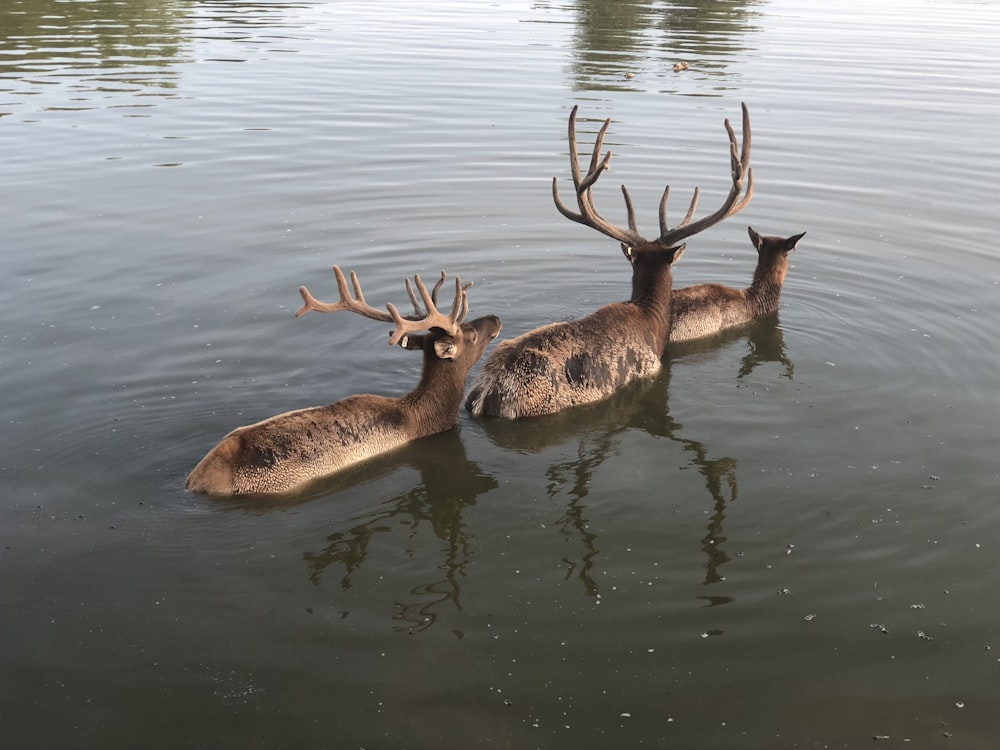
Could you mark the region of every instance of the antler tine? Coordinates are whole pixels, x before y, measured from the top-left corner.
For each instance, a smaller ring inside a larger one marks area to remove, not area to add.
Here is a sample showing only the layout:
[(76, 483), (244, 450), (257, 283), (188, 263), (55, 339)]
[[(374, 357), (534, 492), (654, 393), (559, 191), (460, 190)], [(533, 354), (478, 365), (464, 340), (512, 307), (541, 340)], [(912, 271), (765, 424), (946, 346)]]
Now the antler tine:
[[(670, 186), (667, 185), (661, 198), (659, 209), (659, 220), (661, 236), (666, 234), (670, 231), (666, 219), (666, 210), (669, 194)], [(693, 217), (695, 212), (700, 195), (700, 188), (695, 187), (688, 210), (678, 227), (687, 225)]]
[(427, 312), (425, 316), (421, 310), (407, 278), (406, 285), (411, 301), (417, 311), (417, 315), (422, 317), (418, 319), (407, 319), (402, 316), (391, 302), (386, 306), (396, 327), (389, 340), (389, 345), (395, 345), (408, 333), (413, 333), (438, 327), (452, 335), (456, 333), (468, 312), (467, 290), (471, 282), (463, 286), (459, 276), (455, 280), (455, 298), (450, 315), (446, 316), (437, 309), (436, 302), (436, 295), (444, 281), (445, 275), (442, 271), (442, 275), (434, 288), (433, 293), (428, 290), (419, 275), (414, 275), (414, 281)]
[(365, 301), (357, 275), (353, 270), (351, 274), (351, 280), (354, 291), (353, 298), (349, 292), (346, 279), (341, 269), (337, 265), (333, 266), (340, 299), (335, 303), (322, 302), (316, 299), (305, 286), (301, 286), (299, 290), (304, 302), (303, 306), (296, 311), (295, 316), (300, 317), (310, 311), (323, 312), (351, 311), (382, 322), (390, 322), (393, 318), (382, 310), (372, 307)]
[(629, 245), (636, 245), (644, 241), (636, 230), (635, 215), (629, 195), (623, 186), (630, 229), (626, 230), (616, 226), (602, 217), (597, 210), (593, 200), (592, 188), (603, 172), (608, 169), (612, 155), (610, 150), (601, 158), (604, 139), (611, 122), (610, 117), (605, 121), (595, 140), (588, 172), (585, 176), (581, 176), (577, 145), (575, 124), (578, 106), (574, 106), (569, 117), (568, 134), (570, 145), (570, 170), (576, 192), (579, 213), (570, 210), (562, 201), (558, 188), (558, 178), (553, 176), (552, 189), (553, 199), (557, 209), (567, 219), (590, 227), (606, 235)]
[(629, 229), (638, 239), (638, 234), (634, 209), (631, 197), (625, 185), (622, 183), (621, 188), (626, 206), (627, 210), (627, 217), (629, 225)]
[[(421, 309), (418, 301), (413, 291), (409, 278), (405, 278), (404, 281), (406, 290), (409, 298), (414, 310), (414, 317), (419, 317), (425, 314)], [(435, 293), (437, 289), (437, 286), (435, 286)]]
[(442, 269), (440, 276), (438, 280), (435, 284), (433, 288), (431, 293), (431, 297), (436, 306), (437, 303), (437, 296), (440, 289), (443, 285), (445, 281), (446, 277), (446, 273)]
[(665, 189), (660, 206), (660, 217), (661, 235), (658, 242), (665, 245), (672, 245), (686, 238), (705, 230), (740, 211), (748, 205), (753, 195), (753, 174), (749, 165), (751, 150), (751, 133), (748, 109), (746, 103), (741, 103), (743, 144), (740, 148), (737, 143), (737, 138), (728, 118), (724, 122), (729, 141), (732, 186), (724, 203), (715, 213), (691, 223), (698, 201), (700, 191), (696, 187), (689, 209), (683, 220), (674, 228), (668, 228), (666, 222), (666, 205), (670, 186)]

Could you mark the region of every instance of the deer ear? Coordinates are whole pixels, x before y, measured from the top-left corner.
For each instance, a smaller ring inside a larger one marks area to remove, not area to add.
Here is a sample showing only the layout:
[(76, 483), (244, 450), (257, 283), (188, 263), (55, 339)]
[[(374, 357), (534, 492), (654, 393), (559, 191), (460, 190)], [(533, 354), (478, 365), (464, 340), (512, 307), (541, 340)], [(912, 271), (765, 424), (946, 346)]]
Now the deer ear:
[(409, 350), (423, 350), (424, 346), (424, 335), (405, 334), (400, 340), (398, 344), (401, 348)]
[(439, 339), (434, 342), (434, 347), (436, 355), (442, 359), (452, 359), (458, 354), (458, 347), (454, 338), (450, 336), (446, 336)]
[(748, 226), (748, 234), (750, 238), (756, 249), (760, 249), (762, 245), (762, 241), (760, 235), (751, 227), (753, 226)]
[(786, 253), (790, 252), (796, 248), (798, 243), (802, 238), (805, 234), (805, 231), (803, 233), (790, 237), (786, 241), (786, 246), (787, 248)]
[(623, 253), (630, 263), (634, 265), (635, 259), (635, 255), (633, 247), (625, 243), (619, 243)]

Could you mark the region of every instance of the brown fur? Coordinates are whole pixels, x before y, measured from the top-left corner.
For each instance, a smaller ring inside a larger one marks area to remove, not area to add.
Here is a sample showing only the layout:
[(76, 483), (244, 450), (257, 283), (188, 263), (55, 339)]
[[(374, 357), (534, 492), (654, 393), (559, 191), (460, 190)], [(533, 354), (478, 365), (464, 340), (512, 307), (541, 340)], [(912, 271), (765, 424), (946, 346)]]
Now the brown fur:
[(415, 439), (455, 428), (468, 372), (502, 328), (498, 317), (487, 316), (462, 324), (460, 332), (453, 337), (438, 328), (423, 336), (408, 335), (399, 345), (424, 351), (424, 364), (420, 382), (414, 390), (399, 398), (371, 395), (355, 395), (329, 405), (287, 412), (231, 432), (197, 464), (186, 481), (189, 490), (220, 495), (286, 492), (348, 466), (396, 448)]
[(630, 301), (610, 304), (579, 320), (546, 325), (500, 344), (476, 376), (465, 405), (471, 414), (515, 418), (554, 413), (566, 408), (602, 399), (630, 381), (656, 373), (661, 367), (661, 358), (670, 330), (671, 263), (683, 253), (683, 248), (666, 248), (656, 243), (648, 244), (628, 251), (633, 262), (633, 293)]
[(759, 235), (749, 226), (748, 233), (758, 252), (758, 262), (751, 285), (745, 289), (738, 289), (717, 284), (696, 285), (673, 290), (671, 301), (671, 327), (669, 341), (675, 343), (711, 335), (778, 310), (782, 288), (788, 268), (790, 254), (805, 233), (786, 238)]

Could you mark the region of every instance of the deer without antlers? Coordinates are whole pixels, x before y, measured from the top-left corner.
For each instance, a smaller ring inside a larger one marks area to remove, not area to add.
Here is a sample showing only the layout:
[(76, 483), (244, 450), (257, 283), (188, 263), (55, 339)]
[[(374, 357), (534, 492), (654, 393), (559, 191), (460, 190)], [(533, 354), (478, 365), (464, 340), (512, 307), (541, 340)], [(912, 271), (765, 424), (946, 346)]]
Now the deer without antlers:
[(601, 154), (610, 119), (605, 121), (595, 140), (587, 173), (582, 175), (576, 144), (576, 107), (571, 111), (568, 128), (570, 170), (575, 190), (577, 211), (568, 208), (560, 197), (557, 178), (553, 178), (552, 193), (556, 207), (563, 216), (619, 241), (623, 252), (632, 265), (632, 294), (629, 301), (609, 304), (579, 320), (546, 325), (501, 343), (486, 362), (474, 381), (465, 406), (472, 414), (513, 418), (547, 414), (602, 399), (630, 381), (658, 372), (670, 331), (672, 278), (671, 266), (682, 254), (686, 245), (676, 243), (705, 230), (746, 207), (753, 195), (753, 176), (749, 167), (751, 138), (748, 109), (742, 105), (742, 148), (728, 119), (725, 124), (729, 142), (731, 188), (722, 205), (715, 212), (694, 221), (700, 191), (696, 188), (687, 212), (678, 224), (670, 228), (666, 217), (670, 186), (665, 187), (658, 206), (660, 234), (655, 240), (644, 239), (638, 232), (631, 195), (623, 184), (622, 190), (627, 212), (627, 229), (614, 225), (597, 211), (592, 189), (611, 161), (611, 152)]
[(398, 398), (367, 394), (350, 396), (330, 405), (290, 411), (233, 431), (209, 452), (188, 476), (186, 486), (193, 491), (221, 495), (283, 493), (416, 439), (455, 428), (468, 372), (502, 328), (499, 318), (489, 315), (464, 323), (468, 310), (467, 285), (455, 278), (455, 298), (449, 315), (438, 311), (437, 295), (446, 278), (444, 271), (431, 292), (417, 275), (413, 281), (426, 310), (422, 310), (408, 279), (405, 284), (415, 315), (404, 317), (391, 302), (383, 311), (366, 303), (357, 275), (351, 272), (352, 295), (341, 268), (334, 266), (340, 300), (333, 303), (319, 301), (303, 286), (299, 290), (305, 304), (295, 313), (348, 311), (395, 326), (388, 343), (423, 352), (423, 369), (417, 388)]
[(718, 284), (700, 284), (673, 290), (671, 300), (671, 324), (669, 340), (672, 344), (712, 335), (762, 316), (776, 313), (779, 307), (782, 288), (788, 270), (789, 256), (805, 233), (785, 238), (759, 235), (752, 227), (748, 227), (748, 234), (758, 253), (758, 261), (750, 287), (739, 289)]

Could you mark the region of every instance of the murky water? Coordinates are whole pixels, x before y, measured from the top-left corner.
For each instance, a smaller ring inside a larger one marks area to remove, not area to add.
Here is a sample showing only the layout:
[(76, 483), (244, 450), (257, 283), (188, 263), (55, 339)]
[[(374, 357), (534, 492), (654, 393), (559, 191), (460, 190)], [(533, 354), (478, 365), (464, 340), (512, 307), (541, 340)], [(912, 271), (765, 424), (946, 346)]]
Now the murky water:
[[(245, 2), (7, 0), (0, 12), (0, 159), (3, 165), (4, 249), (0, 257), (0, 385), (5, 427), (0, 436), (0, 730), (11, 747), (674, 747), (733, 748), (898, 746), (993, 748), (998, 725), (998, 488), (1000, 265), (997, 248), (1000, 5), (974, 2), (708, 2), (425, 3)], [(673, 351), (663, 374), (588, 409), (519, 425), (462, 418), (460, 430), (418, 442), (287, 502), (214, 503), (183, 491), (183, 477), (213, 443), (236, 425), (358, 392), (402, 393), (417, 381), (419, 358), (384, 345), (385, 326), (353, 316), (294, 316), (300, 284), (329, 297), (334, 263), (358, 270), (370, 301), (400, 301), (403, 276), (445, 270), (471, 280), (473, 314), (499, 314), (506, 337), (628, 296), (629, 270), (615, 243), (561, 218), (550, 203), (550, 177), (567, 178), (566, 115), (580, 103), (583, 141), (609, 116), (613, 169), (597, 192), (604, 213), (623, 222), (618, 183), (628, 184), (648, 234), (664, 182), (673, 185), (676, 216), (697, 184), (707, 210), (729, 189), (723, 118), (738, 119), (741, 100), (752, 112), (756, 198), (742, 214), (690, 241), (675, 282), (748, 284), (755, 257), (744, 230), (807, 235), (794, 255), (779, 317)]]

